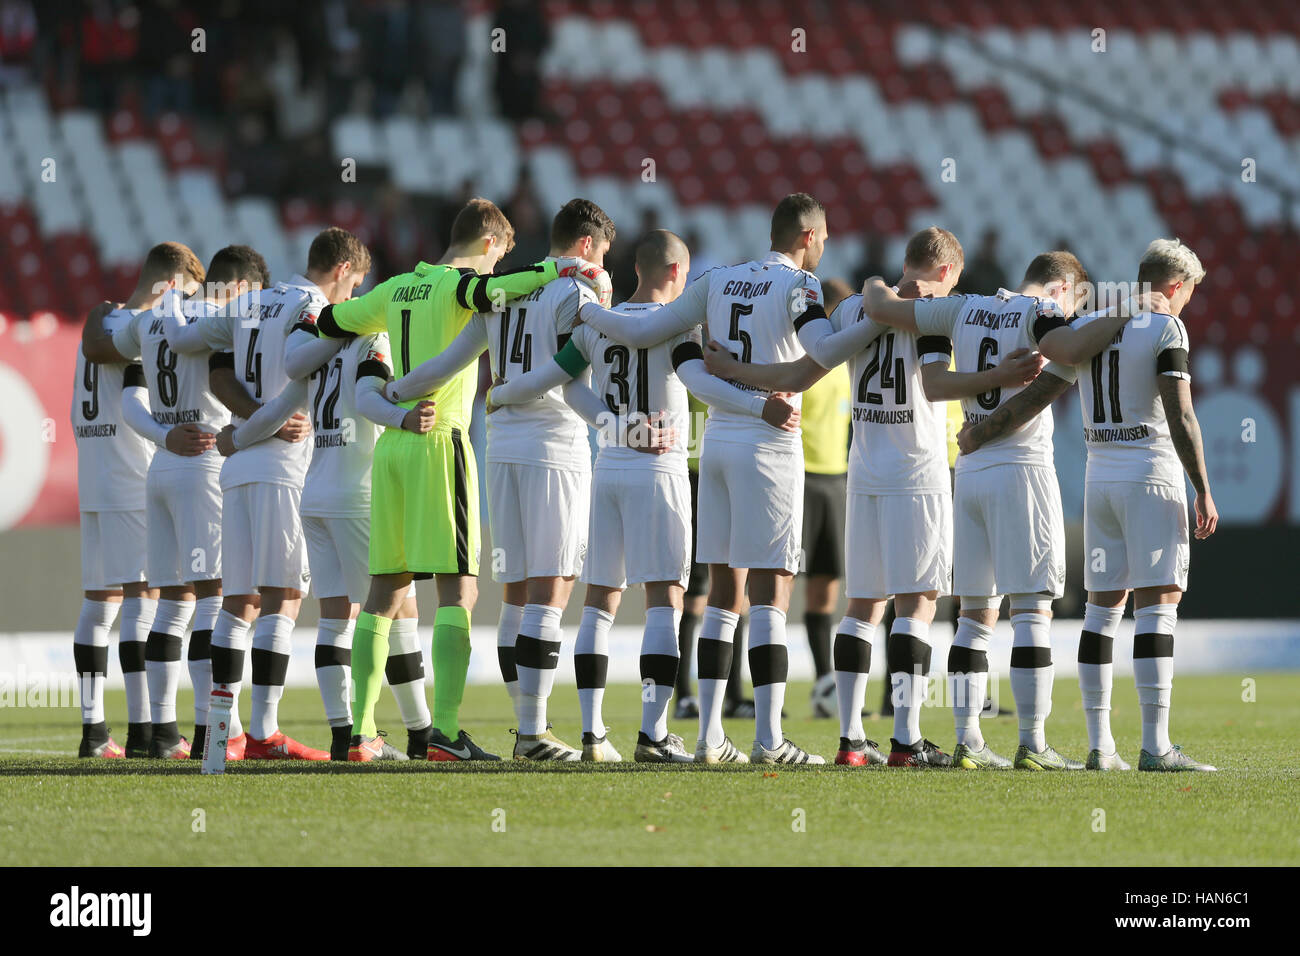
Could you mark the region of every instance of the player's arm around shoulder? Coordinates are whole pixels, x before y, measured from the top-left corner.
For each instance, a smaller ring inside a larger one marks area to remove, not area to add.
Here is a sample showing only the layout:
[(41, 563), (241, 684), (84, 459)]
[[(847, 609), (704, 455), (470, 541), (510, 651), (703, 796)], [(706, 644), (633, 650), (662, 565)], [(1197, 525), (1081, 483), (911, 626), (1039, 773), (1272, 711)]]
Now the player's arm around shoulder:
[(317, 335), (316, 324), (318, 316), (301, 315), (292, 328), (285, 342), (284, 361), (286, 375), (291, 379), (307, 378), (345, 347), (345, 340)]
[(138, 317), (124, 324), (114, 332), (106, 328), (104, 322), (108, 315), (118, 307), (113, 302), (104, 301), (93, 307), (88, 314), (82, 335), (82, 351), (87, 361), (101, 364), (126, 362), (139, 357)]
[(1038, 376), (1044, 366), (1044, 358), (1038, 351), (1026, 348), (1014, 350), (1001, 362), (983, 371), (964, 373), (953, 370), (950, 365), (952, 349), (951, 342), (945, 337), (920, 336), (917, 341), (922, 383), (926, 398), (931, 401), (947, 401), (973, 397), (996, 388), (1017, 388), (1028, 385)]
[(325, 303), (315, 321), (317, 335), (329, 338), (349, 339), (358, 335), (373, 334), (385, 331), (387, 327), (387, 311), (396, 290), (407, 281), (411, 272), (392, 277), (364, 294), (333, 304)]

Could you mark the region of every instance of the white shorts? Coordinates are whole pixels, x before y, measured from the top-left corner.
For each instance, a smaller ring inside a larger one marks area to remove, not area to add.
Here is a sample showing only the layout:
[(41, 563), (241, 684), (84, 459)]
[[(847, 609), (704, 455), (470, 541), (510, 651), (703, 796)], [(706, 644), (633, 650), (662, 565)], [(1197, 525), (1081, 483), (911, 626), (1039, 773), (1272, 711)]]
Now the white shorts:
[(956, 479), (953, 526), (954, 546), (953, 593), (959, 596), (980, 597), (1014, 594), (1044, 594), (1058, 599), (1063, 593), (1065, 570), (1064, 528), (1059, 488), (1054, 470), (1045, 466), (1005, 464), (959, 474)]
[(941, 595), (950, 593), (952, 581), (952, 500), (950, 495), (939, 493), (919, 495), (873, 495), (849, 492), (845, 530), (846, 552), (846, 591), (849, 598), (881, 599), (896, 595), (938, 591)]
[(221, 544), (222, 496), (218, 470), (196, 469), (149, 470), (146, 482), (146, 504), (148, 528), (148, 574), (151, 585), (157, 587), (178, 586), (191, 582), (221, 579)]
[(146, 581), (146, 516), (144, 511), (112, 511), (84, 512), (80, 512), (82, 578), (83, 590), (91, 591), (116, 589), (125, 584)]
[(647, 582), (675, 581), (685, 587), (690, 569), (691, 498), (688, 475), (657, 471), (647, 468), (597, 469), (593, 477), (588, 550), (582, 577), (583, 583), (612, 588)]
[(757, 445), (707, 439), (703, 440), (699, 465), (696, 562), (703, 564), (725, 564), (733, 568), (756, 569), (783, 569), (796, 574), (801, 566), (804, 468), (802, 448), (797, 442), (790, 446)]
[(536, 577), (575, 577), (581, 572), (586, 551), (591, 479), (590, 472), (564, 470), (546, 466), (490, 461), (487, 466), (489, 520), (492, 548), (491, 560), (494, 580), (501, 583), (513, 583)]
[(236, 486), (224, 492), (222, 518), (223, 567), (223, 592), (228, 595), (247, 595), (256, 593), (259, 587), (292, 588), (307, 593), (310, 578), (299, 513), (300, 489), (289, 485), (265, 482), (253, 482)]
[(364, 603), (368, 595), (370, 579), (368, 568), (369, 516), (327, 516), (303, 515), (301, 519), (314, 592), (320, 598), (345, 596), (353, 603)]
[(1172, 585), (1186, 591), (1189, 560), (1189, 517), (1185, 492), (1181, 487), (1133, 482), (1088, 482), (1085, 487), (1084, 539), (1085, 587), (1092, 592)]

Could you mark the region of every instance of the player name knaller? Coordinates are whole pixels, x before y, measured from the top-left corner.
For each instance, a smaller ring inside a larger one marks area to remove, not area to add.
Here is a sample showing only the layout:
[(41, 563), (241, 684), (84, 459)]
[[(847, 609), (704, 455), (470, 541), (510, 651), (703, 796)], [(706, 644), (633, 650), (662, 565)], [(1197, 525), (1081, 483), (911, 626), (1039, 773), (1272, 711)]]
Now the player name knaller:
[(406, 302), (423, 301), (428, 299), (432, 288), (431, 284), (422, 284), (420, 285), (400, 288), (395, 291), (392, 297), (392, 301), (397, 302)]

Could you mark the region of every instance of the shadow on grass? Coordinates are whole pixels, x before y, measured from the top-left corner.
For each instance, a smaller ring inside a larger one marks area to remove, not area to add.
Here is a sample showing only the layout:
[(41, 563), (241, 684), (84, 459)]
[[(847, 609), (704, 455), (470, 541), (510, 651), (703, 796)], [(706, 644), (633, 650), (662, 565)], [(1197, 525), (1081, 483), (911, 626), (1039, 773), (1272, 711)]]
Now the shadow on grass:
[[(872, 767), (748, 765), (640, 764), (633, 762), (603, 764), (581, 763), (537, 763), (521, 761), (472, 762), (385, 761), (362, 764), (304, 761), (244, 761), (230, 765), (225, 775), (231, 777), (293, 774), (297, 775), (444, 774), (556, 774), (699, 773), (747, 773), (759, 776), (788, 772), (856, 772), (885, 769)], [(101, 761), (93, 763), (55, 757), (49, 761), (11, 760), (0, 762), (0, 777), (172, 777), (201, 776), (199, 765), (180, 761), (170, 762)]]

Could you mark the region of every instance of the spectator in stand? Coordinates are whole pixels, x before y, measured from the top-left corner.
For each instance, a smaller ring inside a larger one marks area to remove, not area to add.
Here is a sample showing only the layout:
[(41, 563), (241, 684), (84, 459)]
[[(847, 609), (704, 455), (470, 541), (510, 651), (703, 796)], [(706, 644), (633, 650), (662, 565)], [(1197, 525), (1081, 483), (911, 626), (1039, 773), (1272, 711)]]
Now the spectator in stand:
[(127, 6), (117, 10), (109, 0), (94, 0), (87, 4), (80, 22), (80, 75), (81, 105), (106, 113), (116, 108), (120, 101), (121, 88), (126, 77), (126, 65), (136, 56), (140, 13), (135, 7)]
[(861, 287), (867, 278), (877, 275), (884, 277), (891, 275), (892, 269), (887, 263), (887, 256), (883, 237), (878, 234), (872, 233), (866, 237), (864, 248), (864, 259), (854, 276), (853, 287), (855, 292), (860, 291)]
[(637, 231), (629, 233), (619, 233), (612, 250), (606, 257), (605, 266), (612, 282), (615, 302), (626, 301), (635, 291), (638, 281), (635, 269), (636, 250), (641, 238), (660, 227), (658, 212), (653, 208), (645, 208)]
[(503, 0), (493, 22), (493, 29), (504, 30), (506, 50), (493, 56), (496, 68), (495, 91), (498, 108), (504, 117), (513, 121), (542, 117), (540, 98), (542, 87), (540, 60), (550, 41), (550, 30), (542, 10), (530, 0)]
[(376, 117), (383, 118), (392, 114), (398, 107), (411, 71), (410, 47), (413, 41), (411, 12), (403, 0), (379, 0), (367, 7), (362, 15), (361, 28), (366, 73), (374, 83), (374, 95), (372, 111)]
[(974, 256), (968, 260), (955, 289), (959, 293), (992, 294), (999, 289), (1007, 286), (1008, 278), (998, 261), (997, 251), (998, 233), (995, 228), (988, 228), (982, 234), (979, 247)]
[(466, 41), (466, 25), (459, 3), (454, 0), (434, 0), (414, 4), (411, 37), (416, 46), (414, 59), (418, 64), (424, 83), (429, 108), (432, 115), (453, 115), (456, 111), (456, 87)]
[(167, 110), (189, 114), (192, 109), (192, 76), (194, 57), (191, 51), (191, 31), (200, 24), (194, 13), (183, 8), (178, 0), (152, 0), (143, 7), (139, 32), (139, 51), (133, 64), (140, 85), (145, 94), (145, 110), (151, 120)]

